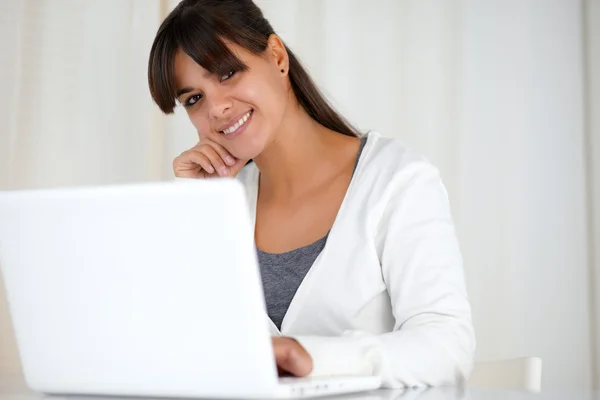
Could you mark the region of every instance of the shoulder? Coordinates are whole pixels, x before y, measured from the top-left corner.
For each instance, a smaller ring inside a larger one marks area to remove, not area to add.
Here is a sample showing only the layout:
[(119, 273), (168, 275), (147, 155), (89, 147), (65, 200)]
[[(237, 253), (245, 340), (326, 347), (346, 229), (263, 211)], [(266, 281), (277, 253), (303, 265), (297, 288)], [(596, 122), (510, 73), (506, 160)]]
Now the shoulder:
[(401, 140), (384, 136), (378, 132), (373, 131), (368, 133), (367, 145), (364, 150), (364, 155), (361, 159), (361, 184), (370, 187), (371, 190), (383, 195), (385, 191), (389, 194), (402, 192), (424, 180), (441, 184), (438, 169), (427, 160), (424, 156), (405, 144)]
[(402, 237), (410, 241), (438, 238), (441, 233), (447, 232), (449, 238), (454, 239), (453, 224), (448, 193), (441, 179), (439, 170), (423, 156), (397, 139), (385, 138), (378, 133), (368, 139), (374, 139), (366, 156), (363, 174), (360, 180), (360, 194), (365, 212), (373, 222), (376, 245), (379, 256), (383, 257), (384, 244), (389, 240), (392, 247), (397, 246), (400, 232)]

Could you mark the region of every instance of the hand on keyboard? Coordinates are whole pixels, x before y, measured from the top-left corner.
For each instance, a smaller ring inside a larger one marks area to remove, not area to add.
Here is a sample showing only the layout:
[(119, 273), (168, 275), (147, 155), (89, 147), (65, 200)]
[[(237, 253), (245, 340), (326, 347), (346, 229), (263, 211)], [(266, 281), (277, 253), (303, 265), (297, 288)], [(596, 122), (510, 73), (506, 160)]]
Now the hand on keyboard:
[(308, 353), (295, 339), (287, 337), (273, 337), (272, 339), (275, 358), (280, 376), (293, 375), (291, 376), (302, 377), (307, 376), (312, 370), (312, 358)]

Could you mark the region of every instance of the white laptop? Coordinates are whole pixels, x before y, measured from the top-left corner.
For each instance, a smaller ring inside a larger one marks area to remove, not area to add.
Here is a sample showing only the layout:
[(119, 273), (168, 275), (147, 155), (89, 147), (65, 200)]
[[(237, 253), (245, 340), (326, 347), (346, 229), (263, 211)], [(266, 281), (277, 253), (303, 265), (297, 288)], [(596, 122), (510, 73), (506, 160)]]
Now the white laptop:
[(147, 184), (28, 191), (0, 192), (0, 263), (25, 378), (31, 389), (41, 393), (204, 398), (282, 398), (315, 396), (375, 389), (381, 385), (378, 377), (341, 377), (326, 379), (278, 379), (253, 240), (253, 233), (243, 187), (236, 179), (208, 180), (185, 180)]

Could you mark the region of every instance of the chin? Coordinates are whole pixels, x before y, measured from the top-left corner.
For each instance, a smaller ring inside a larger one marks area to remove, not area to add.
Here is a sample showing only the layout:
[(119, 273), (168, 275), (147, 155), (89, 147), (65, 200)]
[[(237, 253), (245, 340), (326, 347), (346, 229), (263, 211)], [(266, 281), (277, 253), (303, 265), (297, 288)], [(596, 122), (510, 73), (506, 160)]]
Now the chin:
[(236, 152), (232, 152), (232, 153), (237, 159), (248, 160), (254, 159), (259, 156), (262, 152), (263, 151), (247, 151), (247, 148), (246, 151)]
[(228, 149), (232, 155), (238, 159), (247, 160), (254, 159), (262, 153), (266, 146), (254, 138), (250, 140), (246, 141), (241, 141), (232, 146)]

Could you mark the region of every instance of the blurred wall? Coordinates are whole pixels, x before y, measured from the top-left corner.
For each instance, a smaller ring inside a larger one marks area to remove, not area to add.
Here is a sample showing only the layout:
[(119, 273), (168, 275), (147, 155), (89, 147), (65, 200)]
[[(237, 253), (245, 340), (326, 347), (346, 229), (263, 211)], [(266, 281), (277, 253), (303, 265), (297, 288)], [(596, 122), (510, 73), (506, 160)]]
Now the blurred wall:
[[(589, 254), (594, 245), (588, 211), (598, 198), (597, 176), (594, 201), (586, 185), (593, 180), (585, 169), (598, 171), (598, 145), (591, 162), (586, 164), (585, 93), (583, 2), (567, 0), (479, 0), (450, 2), (439, 0), (258, 0), (277, 31), (304, 62), (337, 107), (363, 130), (374, 129), (401, 139), (420, 150), (440, 168), (448, 188), (462, 244), (479, 345), (478, 360), (534, 355), (544, 358), (544, 387), (590, 387), (593, 383), (592, 369), (596, 321), (591, 299)], [(180, 109), (174, 117), (161, 117), (149, 99), (145, 71), (148, 51), (162, 13), (178, 1), (138, 0), (85, 1), (69, 0), (25, 0), (21, 2), (0, 2), (0, 58), (0, 89), (5, 95), (0, 106), (0, 188), (38, 187), (170, 179), (172, 158), (196, 142), (195, 132)], [(2, 363), (16, 371), (14, 341), (5, 309), (0, 301)], [(594, 128), (593, 140), (598, 144), (598, 111), (589, 120)], [(598, 5), (591, 0), (586, 15), (598, 15)]]
[(592, 301), (593, 328), (592, 334), (595, 339), (593, 345), (596, 356), (595, 370), (596, 382), (596, 387), (600, 388), (600, 71), (600, 18), (600, 2), (595, 0), (585, 0), (585, 35), (586, 63), (587, 137), (589, 209), (590, 254), (591, 280), (593, 292)]

